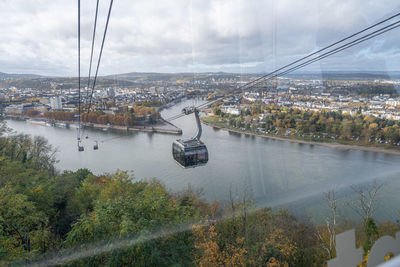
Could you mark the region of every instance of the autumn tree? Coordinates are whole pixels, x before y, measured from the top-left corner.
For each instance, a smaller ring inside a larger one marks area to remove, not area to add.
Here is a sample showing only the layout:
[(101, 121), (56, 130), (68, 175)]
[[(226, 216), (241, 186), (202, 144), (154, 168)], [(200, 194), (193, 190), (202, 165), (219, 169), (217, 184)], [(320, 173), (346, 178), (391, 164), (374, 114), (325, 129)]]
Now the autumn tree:
[[(88, 206), (82, 208), (87, 211), (73, 226), (66, 239), (65, 243), (66, 247), (103, 240), (112, 240), (130, 237), (142, 238), (146, 241), (133, 245), (129, 245), (119, 250), (115, 255), (113, 251), (80, 260), (79, 264), (106, 262), (111, 259), (119, 265), (146, 265), (169, 266), (175, 264), (189, 265), (191, 259), (184, 255), (190, 256), (193, 246), (189, 233), (185, 232), (174, 234), (163, 239), (145, 239), (149, 234), (165, 227), (183, 223), (193, 218), (195, 207), (188, 205), (180, 205), (167, 192), (164, 186), (157, 181), (132, 183), (132, 178), (122, 171), (114, 175), (99, 179), (91, 179), (89, 183), (85, 183), (85, 193), (94, 190), (92, 195), (97, 200), (87, 202)], [(85, 198), (80, 192), (80, 199)]]
[(326, 217), (325, 221), (326, 225), (324, 226), (316, 226), (316, 233), (317, 237), (320, 241), (322, 246), (327, 253), (330, 259), (334, 258), (336, 254), (335, 252), (336, 244), (336, 239), (337, 217), (338, 209), (336, 195), (335, 190), (331, 190), (325, 193), (324, 192), (324, 197), (328, 205), (330, 214)]
[(26, 112), (26, 116), (31, 117), (35, 117), (39, 115), (40, 113), (40, 112), (34, 109), (28, 109)]
[(378, 236), (378, 229), (375, 221), (373, 218), (374, 213), (377, 207), (378, 201), (378, 193), (383, 186), (383, 184), (379, 184), (375, 180), (374, 183), (370, 185), (364, 186), (352, 186), (353, 190), (356, 195), (356, 199), (348, 203), (349, 207), (353, 209), (362, 219), (363, 225), (363, 230), (365, 235), (365, 239), (363, 248), (365, 254), (370, 250), (372, 246), (374, 241)]
[(198, 226), (193, 226), (192, 231), (194, 235), (195, 239), (195, 248), (199, 250), (199, 253), (196, 259), (196, 264), (201, 267), (225, 266), (229, 267), (240, 266), (246, 266), (247, 258), (247, 251), (243, 246), (244, 238), (237, 238), (234, 243), (228, 244), (223, 250), (218, 243), (219, 239), (218, 235), (215, 230), (215, 226), (212, 225), (204, 227)]

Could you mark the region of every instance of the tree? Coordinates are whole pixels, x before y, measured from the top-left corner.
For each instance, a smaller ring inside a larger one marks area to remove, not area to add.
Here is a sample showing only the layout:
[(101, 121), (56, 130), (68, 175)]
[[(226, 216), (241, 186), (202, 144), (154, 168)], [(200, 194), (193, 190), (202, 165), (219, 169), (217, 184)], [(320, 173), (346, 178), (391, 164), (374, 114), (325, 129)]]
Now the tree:
[(0, 246), (5, 250), (2, 259), (5, 260), (28, 258), (31, 254), (39, 252), (45, 252), (51, 240), (49, 238), (49, 231), (47, 227), (48, 220), (44, 213), (37, 210), (34, 203), (28, 200), (27, 196), (13, 192), (13, 188), (8, 185), (0, 189)]
[(221, 115), (221, 110), (219, 106), (217, 106), (213, 108), (213, 111), (214, 115), (218, 116)]
[(39, 111), (33, 109), (29, 109), (26, 111), (26, 115), (29, 117), (34, 117), (40, 114)]
[(201, 267), (216, 266), (225, 266), (229, 267), (240, 266), (246, 266), (247, 258), (247, 250), (243, 246), (244, 238), (237, 238), (236, 241), (226, 246), (224, 250), (218, 245), (219, 237), (215, 230), (215, 226), (211, 224), (210, 226), (203, 227), (199, 226), (195, 226), (191, 229), (195, 238), (195, 248), (199, 250), (199, 253), (196, 259), (197, 265)]
[(48, 111), (43, 113), (44, 117), (48, 119), (58, 120), (65, 121), (73, 121), (74, 119), (74, 112), (70, 112), (60, 111), (48, 112)]
[(286, 235), (284, 234), (284, 230), (278, 227), (272, 231), (272, 232), (269, 237), (266, 238), (266, 245), (270, 244), (271, 245), (278, 249), (280, 253), (279, 262), (285, 266), (289, 266), (288, 260), (289, 261), (295, 255), (298, 248), (297, 244), (291, 239)]
[(374, 241), (378, 237), (378, 232), (376, 224), (373, 218), (373, 214), (377, 208), (378, 200), (378, 194), (379, 190), (383, 187), (383, 184), (378, 184), (375, 180), (374, 183), (370, 185), (364, 186), (352, 186), (353, 191), (357, 194), (357, 199), (347, 204), (362, 218), (363, 224), (363, 230), (365, 234), (366, 238), (363, 248), (365, 254), (370, 250)]
[[(119, 172), (114, 175), (97, 179), (92, 177), (84, 181), (85, 192), (90, 192), (92, 187), (92, 195), (95, 199), (87, 207), (86, 211), (72, 227), (71, 231), (67, 235), (64, 245), (67, 247), (84, 244), (90, 246), (91, 242), (106, 240), (119, 240), (125, 238), (142, 238), (146, 240), (137, 244), (128, 245), (116, 251), (112, 251), (78, 261), (82, 264), (86, 263), (97, 264), (111, 261), (118, 265), (147, 265), (168, 266), (176, 264), (185, 265), (191, 265), (190, 257), (193, 246), (189, 233), (185, 232), (173, 234), (165, 238), (146, 238), (153, 232), (166, 227), (186, 222), (190, 219), (196, 218), (196, 208), (187, 202), (183, 206), (181, 201), (174, 201), (163, 185), (156, 181), (132, 183), (132, 178), (124, 172)], [(77, 196), (81, 200), (83, 196), (80, 192)], [(89, 186), (89, 182), (94, 186)]]
[(20, 134), (1, 139), (2, 146), (0, 148), (0, 156), (3, 155), (8, 157), (12, 160), (16, 160), (25, 163), (30, 164), (28, 165), (37, 170), (41, 169), (49, 171), (50, 173), (54, 173), (55, 171), (54, 165), (57, 161), (55, 157), (56, 150), (51, 146), (45, 138), (37, 136), (32, 139), (29, 135)]
[(52, 218), (51, 225), (57, 235), (63, 238), (71, 230), (71, 226), (79, 217), (83, 213), (81, 207), (82, 203), (78, 203), (76, 200), (77, 191), (82, 188), (82, 182), (88, 177), (93, 175), (86, 169), (80, 169), (75, 172), (65, 171), (60, 175), (55, 176), (50, 183), (47, 184), (45, 189), (52, 196), (51, 207), (54, 212), (51, 216)]
[(133, 113), (127, 112), (125, 113), (124, 114), (124, 122), (125, 126), (133, 126), (135, 123), (135, 117)]
[(97, 119), (97, 123), (101, 124), (106, 125), (110, 122), (109, 117), (108, 115), (100, 115)]
[(334, 190), (331, 190), (326, 193), (324, 193), (324, 197), (328, 204), (330, 211), (330, 215), (326, 219), (326, 227), (317, 227), (316, 230), (317, 238), (319, 239), (324, 250), (328, 253), (329, 259), (335, 258), (336, 239), (337, 209), (337, 201)]
[(5, 132), (6, 134), (7, 130), (8, 132), (9, 130), (5, 122), (0, 118), (0, 137), (2, 137)]

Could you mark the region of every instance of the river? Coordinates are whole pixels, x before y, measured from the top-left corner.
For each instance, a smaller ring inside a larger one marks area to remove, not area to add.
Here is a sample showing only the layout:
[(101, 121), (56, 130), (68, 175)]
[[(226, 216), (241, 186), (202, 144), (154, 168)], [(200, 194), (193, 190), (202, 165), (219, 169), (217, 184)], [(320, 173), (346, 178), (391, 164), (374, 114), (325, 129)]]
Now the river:
[[(128, 171), (137, 179), (157, 178), (173, 191), (180, 191), (190, 186), (196, 189), (202, 189), (204, 198), (208, 200), (216, 199), (222, 201), (229, 199), (230, 190), (235, 195), (246, 195), (254, 200), (257, 206), (288, 207), (296, 214), (320, 221), (327, 211), (322, 193), (334, 188), (343, 203), (355, 198), (349, 186), (369, 184), (375, 180), (385, 185), (379, 195), (379, 205), (376, 215), (380, 220), (397, 220), (400, 216), (400, 156), (373, 152), (350, 150), (338, 150), (323, 146), (303, 144), (281, 141), (224, 131), (204, 125), (202, 139), (209, 149), (209, 161), (207, 165), (195, 168), (185, 169), (176, 164), (172, 157), (171, 150), (172, 142), (177, 136), (167, 134), (106, 132), (97, 130), (86, 130), (90, 139), (84, 139), (85, 152), (78, 152), (76, 145), (76, 129), (66, 129), (27, 124), (26, 122), (7, 120), (8, 126), (17, 132), (46, 137), (52, 145), (58, 149), (57, 157), (59, 161), (56, 167), (60, 170), (75, 170), (81, 168), (87, 168), (97, 174), (114, 172), (118, 169)], [(183, 137), (190, 137), (196, 132), (194, 115), (188, 115), (172, 122), (183, 130)], [(195, 100), (187, 100), (161, 112), (164, 119), (177, 114), (184, 106), (203, 103)], [(99, 143), (99, 151), (92, 150), (94, 140), (105, 141)], [(343, 204), (343, 213), (351, 214), (350, 210)], [(352, 219), (357, 220), (356, 216), (349, 215)]]

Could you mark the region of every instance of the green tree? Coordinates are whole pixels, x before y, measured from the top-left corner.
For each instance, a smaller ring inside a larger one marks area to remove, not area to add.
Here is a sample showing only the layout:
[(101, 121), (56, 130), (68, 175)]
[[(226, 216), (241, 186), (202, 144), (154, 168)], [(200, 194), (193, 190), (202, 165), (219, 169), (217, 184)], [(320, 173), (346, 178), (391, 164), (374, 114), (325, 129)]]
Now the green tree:
[(50, 233), (47, 226), (48, 222), (47, 216), (36, 208), (34, 203), (28, 200), (28, 197), (22, 194), (14, 193), (12, 188), (9, 184), (0, 189), (0, 249), (3, 255), (2, 260), (27, 259), (33, 254), (40, 252), (44, 253), (51, 244)]
[[(133, 183), (131, 178), (123, 171), (112, 176), (104, 177), (99, 180), (91, 178), (84, 182), (85, 192), (91, 190), (93, 196), (97, 195), (92, 211), (90, 207), (73, 226), (66, 239), (65, 246), (71, 246), (103, 240), (112, 240), (132, 237), (139, 238), (144, 238), (154, 231), (185, 223), (200, 216), (200, 211), (187, 202), (174, 201), (163, 185), (156, 181)], [(102, 255), (85, 259), (80, 263), (89, 262), (100, 264), (112, 260), (119, 265), (133, 264), (141, 266), (148, 265), (157, 265), (168, 266), (176, 264), (190, 265), (193, 243), (188, 232), (175, 234), (163, 239), (151, 239), (138, 244), (125, 247), (117, 251), (111, 251)], [(91, 189), (87, 183), (99, 184)]]

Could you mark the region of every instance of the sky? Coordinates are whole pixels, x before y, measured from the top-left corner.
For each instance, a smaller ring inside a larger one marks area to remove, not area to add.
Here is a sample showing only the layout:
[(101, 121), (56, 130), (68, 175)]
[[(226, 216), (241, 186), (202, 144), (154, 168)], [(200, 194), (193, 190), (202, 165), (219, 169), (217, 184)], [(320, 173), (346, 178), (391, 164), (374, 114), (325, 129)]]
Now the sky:
[[(99, 75), (134, 72), (188, 72), (192, 73), (211, 72), (260, 73), (268, 72), (295, 60), (394, 14), (400, 12), (400, 4), (398, 0), (220, 0), (114, 0)], [(76, 76), (78, 71), (77, 56), (77, 0), (0, 0), (0, 72), (13, 73), (29, 73), (56, 76)], [(309, 66), (305, 71), (364, 71), (368, 70), (383, 71), (400, 71), (400, 27), (374, 39)], [(82, 75), (86, 76), (88, 72), (96, 0), (82, 0), (81, 21), (81, 39)], [(96, 63), (98, 55), (108, 10), (109, 0), (100, 0), (98, 24), (94, 58)]]

